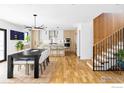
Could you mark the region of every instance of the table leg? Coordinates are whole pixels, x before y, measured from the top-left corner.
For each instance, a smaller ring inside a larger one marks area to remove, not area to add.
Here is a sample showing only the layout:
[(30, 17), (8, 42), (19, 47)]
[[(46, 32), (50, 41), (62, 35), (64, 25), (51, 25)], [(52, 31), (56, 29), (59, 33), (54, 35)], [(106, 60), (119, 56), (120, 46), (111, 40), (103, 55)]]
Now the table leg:
[(35, 56), (34, 69), (34, 78), (39, 78), (39, 57), (37, 56)]
[(47, 63), (49, 63), (49, 55), (47, 58)]
[(48, 66), (48, 63), (47, 58), (45, 61), (47, 66)]
[(8, 66), (7, 77), (9, 78), (13, 78), (13, 71), (14, 67), (13, 64), (13, 60), (12, 56), (8, 56)]
[(43, 62), (44, 70), (46, 69), (45, 61)]

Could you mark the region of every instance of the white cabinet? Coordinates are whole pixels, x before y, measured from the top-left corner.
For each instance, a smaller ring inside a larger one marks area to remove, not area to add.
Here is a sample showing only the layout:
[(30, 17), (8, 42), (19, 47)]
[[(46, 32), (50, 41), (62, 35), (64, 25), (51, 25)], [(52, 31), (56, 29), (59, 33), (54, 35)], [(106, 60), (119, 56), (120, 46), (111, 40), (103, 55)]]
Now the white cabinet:
[[(64, 36), (63, 31), (64, 30), (58, 30), (54, 32), (54, 30), (48, 30), (46, 31), (41, 31), (40, 36), (40, 42), (45, 43), (49, 43), (53, 42), (54, 43), (63, 43)], [(52, 36), (53, 34), (53, 38)], [(50, 31), (51, 31), (51, 32), (50, 33)], [(57, 35), (57, 36), (56, 37), (56, 35)], [(55, 37), (54, 38), (54, 36), (55, 36)]]

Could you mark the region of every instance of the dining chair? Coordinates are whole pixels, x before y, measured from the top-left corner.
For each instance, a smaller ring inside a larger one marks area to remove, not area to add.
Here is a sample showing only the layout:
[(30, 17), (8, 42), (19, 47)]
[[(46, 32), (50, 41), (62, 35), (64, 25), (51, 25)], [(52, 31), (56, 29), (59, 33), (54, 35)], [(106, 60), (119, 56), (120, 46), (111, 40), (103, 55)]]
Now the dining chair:
[[(18, 65), (18, 72), (20, 70), (22, 65), (26, 66), (25, 67), (25, 72), (28, 76), (29, 75), (30, 69), (30, 67), (33, 71), (34, 65), (34, 59), (32, 58), (18, 58), (20, 59), (15, 59), (14, 61), (14, 65)], [(41, 53), (41, 55), (39, 61), (40, 71), (41, 69), (41, 75), (43, 72), (42, 65), (43, 63), (44, 71), (46, 69), (46, 65), (48, 65), (48, 61), (45, 59), (47, 59), (49, 55), (49, 51), (51, 50), (47, 49), (45, 50)]]
[(40, 69), (41, 69), (41, 73), (43, 73), (42, 65), (43, 63), (44, 71), (46, 67), (45, 66), (45, 62), (44, 64), (45, 59), (45, 55), (44, 50), (41, 54), (39, 61)]
[[(47, 64), (48, 66), (48, 64), (47, 60), (46, 60), (49, 55), (49, 49), (45, 49), (41, 54), (41, 55), (39, 59), (39, 65), (41, 72), (41, 74), (43, 74), (43, 70), (42, 65), (43, 65), (45, 71), (46, 67)], [(30, 68), (28, 67), (31, 66), (29, 67), (34, 66), (34, 59), (30, 59), (30, 57), (27, 61), (28, 66), (27, 64), (28, 72)]]
[[(29, 63), (34, 63), (32, 62), (31, 62), (32, 58), (18, 58), (20, 59), (15, 59), (14, 61), (14, 65), (18, 65), (18, 72), (20, 70), (22, 66), (25, 66), (25, 73), (29, 75)], [(30, 60), (31, 61), (29, 61), (29, 60)]]

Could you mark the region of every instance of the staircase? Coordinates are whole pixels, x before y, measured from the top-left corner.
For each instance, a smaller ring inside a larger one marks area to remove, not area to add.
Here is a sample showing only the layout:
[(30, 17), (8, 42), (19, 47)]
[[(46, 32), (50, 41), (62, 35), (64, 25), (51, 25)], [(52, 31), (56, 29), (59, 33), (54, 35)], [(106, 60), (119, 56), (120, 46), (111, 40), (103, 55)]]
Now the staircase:
[(97, 43), (93, 46), (93, 70), (96, 71), (107, 71), (112, 70), (110, 71), (116, 70), (118, 70), (114, 68), (118, 66), (117, 65), (118, 60), (116, 56), (114, 54), (118, 52), (120, 49), (124, 49), (124, 28), (122, 29), (121, 29), (116, 32), (115, 32), (107, 37), (105, 38), (101, 41)]

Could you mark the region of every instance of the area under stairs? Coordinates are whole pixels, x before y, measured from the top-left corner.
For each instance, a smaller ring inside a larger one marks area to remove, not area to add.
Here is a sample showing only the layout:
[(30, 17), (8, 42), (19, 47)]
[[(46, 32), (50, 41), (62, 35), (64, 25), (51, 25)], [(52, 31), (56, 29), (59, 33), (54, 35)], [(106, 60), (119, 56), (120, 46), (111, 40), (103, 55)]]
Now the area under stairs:
[(111, 69), (117, 65), (117, 57), (114, 55), (119, 52), (117, 51), (124, 49), (124, 30), (122, 30), (124, 29), (120, 30), (114, 33), (106, 38), (100, 42), (98, 42), (98, 43), (94, 45), (93, 50), (93, 60), (92, 65), (89, 61), (89, 63), (87, 63), (89, 67), (93, 69), (94, 71), (98, 70), (96, 71), (102, 71), (113, 70)]

